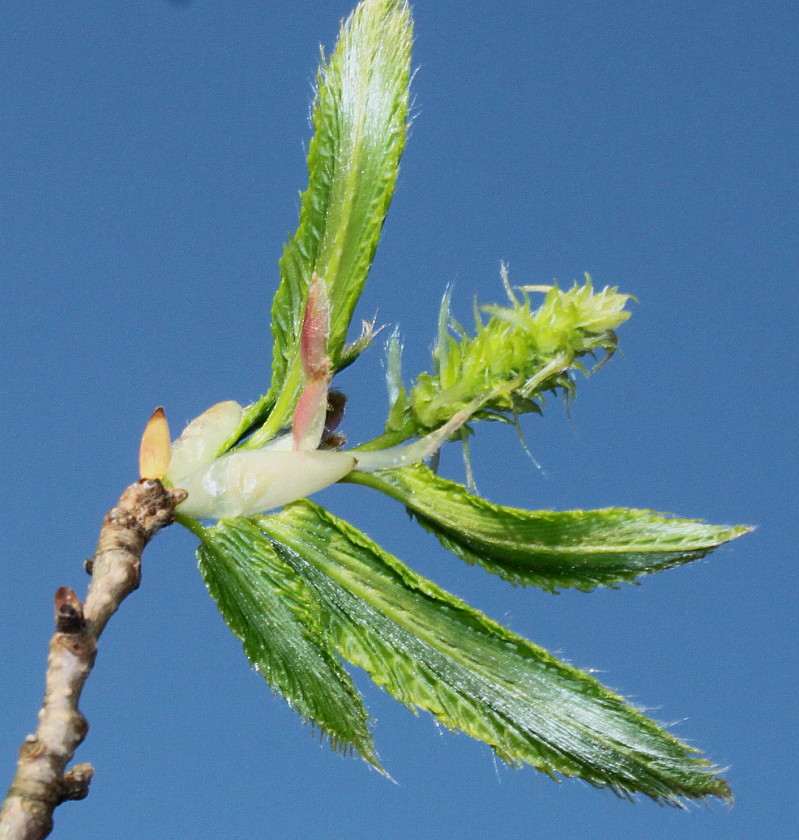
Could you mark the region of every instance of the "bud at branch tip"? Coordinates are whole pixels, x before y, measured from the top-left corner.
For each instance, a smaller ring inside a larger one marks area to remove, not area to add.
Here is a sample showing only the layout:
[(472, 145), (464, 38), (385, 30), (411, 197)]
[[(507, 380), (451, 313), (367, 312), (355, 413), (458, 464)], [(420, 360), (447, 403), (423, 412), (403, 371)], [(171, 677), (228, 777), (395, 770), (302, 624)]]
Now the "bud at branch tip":
[(171, 453), (170, 446), (170, 433), (163, 407), (158, 407), (152, 414), (145, 428), (141, 441), (139, 456), (139, 470), (141, 479), (162, 479), (169, 471)]

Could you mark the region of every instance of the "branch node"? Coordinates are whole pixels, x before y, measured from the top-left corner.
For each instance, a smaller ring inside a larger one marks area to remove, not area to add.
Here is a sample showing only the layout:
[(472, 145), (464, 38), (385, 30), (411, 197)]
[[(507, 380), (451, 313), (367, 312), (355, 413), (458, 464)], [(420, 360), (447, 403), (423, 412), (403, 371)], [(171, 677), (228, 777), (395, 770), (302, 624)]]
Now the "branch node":
[(59, 802), (84, 799), (88, 795), (90, 785), (94, 772), (92, 765), (87, 762), (76, 765), (65, 773), (63, 778)]

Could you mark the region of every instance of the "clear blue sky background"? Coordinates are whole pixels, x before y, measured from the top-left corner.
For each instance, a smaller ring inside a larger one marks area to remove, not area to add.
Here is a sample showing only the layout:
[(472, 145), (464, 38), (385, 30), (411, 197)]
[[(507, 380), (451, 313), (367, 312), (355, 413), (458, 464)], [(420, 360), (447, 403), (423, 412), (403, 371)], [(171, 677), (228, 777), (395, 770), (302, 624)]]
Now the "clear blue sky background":
[[(427, 366), (441, 291), (454, 282), (457, 313), (466, 318), (473, 297), (500, 300), (499, 264), (507, 260), (516, 283), (568, 282), (585, 272), (640, 299), (620, 336), (624, 353), (579, 388), (570, 420), (558, 405), (524, 425), (541, 472), (525, 461), (511, 430), (483, 428), (473, 452), (478, 485), (491, 500), (526, 507), (640, 506), (759, 528), (756, 533), (700, 562), (616, 591), (554, 595), (509, 587), (447, 555), (397, 507), (359, 488), (331, 488), (322, 498), (423, 573), (580, 667), (589, 668), (728, 769), (737, 804), (679, 811), (625, 802), (573, 780), (557, 785), (531, 769), (512, 771), (493, 759), (489, 749), (412, 715), (363, 680), (381, 757), (397, 784), (325, 748), (262, 683), (223, 624), (195, 569), (192, 537), (173, 527), (147, 550), (143, 585), (110, 624), (82, 703), (92, 729), (78, 756), (98, 771), (88, 800), (59, 808), (55, 837), (398, 839), (569, 838), (740, 840), (791, 836), (796, 827), (796, 422), (798, 98), (796, 49), (799, 15), (794, 2), (463, 2), (416, 0), (415, 118), (395, 200), (360, 312), (403, 328), (408, 374)], [(83, 558), (91, 553), (102, 515), (135, 476), (138, 436), (153, 406), (164, 403), (174, 430), (219, 399), (253, 400), (267, 383), (270, 348), (268, 313), (281, 246), (296, 220), (318, 43), (331, 46), (351, 0), (36, 3), (7, 0), (0, 11), (0, 153), (2, 484), (0, 598), (0, 765), (6, 786), (20, 740), (32, 729), (40, 699), (53, 591), (63, 583), (84, 591)], [(345, 430), (355, 442), (378, 432), (386, 403), (378, 348), (345, 378), (351, 402)], [(458, 477), (460, 459), (451, 452), (443, 469)]]

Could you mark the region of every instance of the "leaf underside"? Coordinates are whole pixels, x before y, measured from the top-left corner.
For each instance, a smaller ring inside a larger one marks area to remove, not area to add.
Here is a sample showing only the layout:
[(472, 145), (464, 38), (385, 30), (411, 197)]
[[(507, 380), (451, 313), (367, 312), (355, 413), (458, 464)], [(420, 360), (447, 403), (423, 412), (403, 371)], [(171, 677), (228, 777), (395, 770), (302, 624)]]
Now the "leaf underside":
[(400, 469), (369, 474), (353, 472), (346, 480), (373, 487), (400, 501), (413, 513), (424, 528), (432, 532), (445, 547), (470, 564), (477, 564), (514, 584), (535, 585), (551, 592), (563, 587), (589, 591), (599, 586), (612, 586), (703, 557), (715, 548), (750, 531), (747, 526), (717, 526), (643, 510), (617, 508), (583, 511), (529, 511), (497, 505), (469, 493), (461, 484), (442, 478), (421, 463)]
[[(307, 584), (317, 602), (322, 631), (344, 659), (365, 669), (376, 683), (409, 708), (428, 710), (446, 727), (466, 733), (490, 745), (510, 765), (530, 764), (550, 775), (577, 776), (596, 786), (606, 786), (620, 794), (643, 793), (658, 801), (679, 806), (683, 798), (729, 797), (728, 787), (708, 762), (588, 675), (554, 658), (546, 651), (496, 623), (418, 575), (351, 526), (305, 499), (256, 522), (285, 563)], [(219, 527), (236, 527), (222, 522)]]

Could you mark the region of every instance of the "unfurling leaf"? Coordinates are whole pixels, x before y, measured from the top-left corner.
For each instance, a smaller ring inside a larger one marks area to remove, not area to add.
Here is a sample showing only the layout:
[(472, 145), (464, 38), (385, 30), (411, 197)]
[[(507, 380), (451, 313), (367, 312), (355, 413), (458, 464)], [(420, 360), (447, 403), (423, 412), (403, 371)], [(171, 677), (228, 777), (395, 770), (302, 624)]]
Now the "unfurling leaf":
[(351, 526), (306, 500), (294, 503), (278, 514), (256, 520), (282, 559), (312, 589), (319, 604), (322, 630), (345, 659), (364, 668), (375, 681), (408, 707), (429, 710), (444, 726), (462, 731), (490, 745), (497, 754), (512, 765), (528, 763), (549, 774), (577, 776), (596, 786), (606, 786), (621, 794), (643, 793), (659, 801), (679, 806), (682, 798), (729, 797), (728, 787), (708, 762), (588, 675), (554, 658), (546, 651), (496, 623), (417, 574)]
[(715, 548), (750, 531), (747, 526), (717, 526), (643, 510), (621, 508), (581, 511), (529, 511), (497, 505), (469, 493), (462, 485), (438, 476), (423, 464), (369, 474), (354, 472), (345, 480), (373, 487), (400, 501), (413, 512), (422, 526), (436, 535), (444, 546), (469, 563), (475, 563), (513, 583), (537, 586), (550, 591), (573, 587), (587, 592), (598, 586), (612, 586), (704, 557)]
[[(512, 419), (521, 414), (540, 411), (541, 396), (545, 391), (562, 390), (570, 395), (574, 386), (567, 373), (572, 366), (581, 369), (580, 358), (599, 353), (612, 354), (616, 347), (615, 329), (630, 316), (624, 309), (629, 297), (609, 287), (595, 293), (589, 278), (567, 290), (549, 286), (541, 306), (534, 309), (526, 290), (520, 301), (513, 292), (503, 271), (510, 300), (510, 306), (484, 306), (477, 312), (474, 336), (449, 317), (449, 292), (444, 296), (439, 321), (439, 336), (433, 355), (433, 373), (421, 373), (406, 398), (404, 391), (395, 387), (385, 437), (399, 434), (404, 438), (424, 434), (448, 421), (456, 412), (478, 400), (481, 407), (474, 419)], [(483, 323), (479, 312), (490, 317)]]
[(298, 342), (308, 287), (314, 272), (325, 281), (330, 300), (330, 333), (327, 350), (334, 368), (353, 362), (352, 349), (342, 358), (349, 324), (372, 262), (393, 193), (406, 135), (412, 30), (409, 7), (405, 0), (369, 0), (360, 4), (344, 24), (335, 51), (319, 72), (313, 112), (314, 135), (308, 153), (309, 185), (302, 195), (299, 227), (286, 246), (280, 262), (281, 281), (273, 302), (272, 327), (274, 336), (273, 387), (263, 399), (249, 408), (246, 421), (252, 427), (271, 410), (268, 425), (246, 445), (258, 446), (288, 421), (303, 384)]

